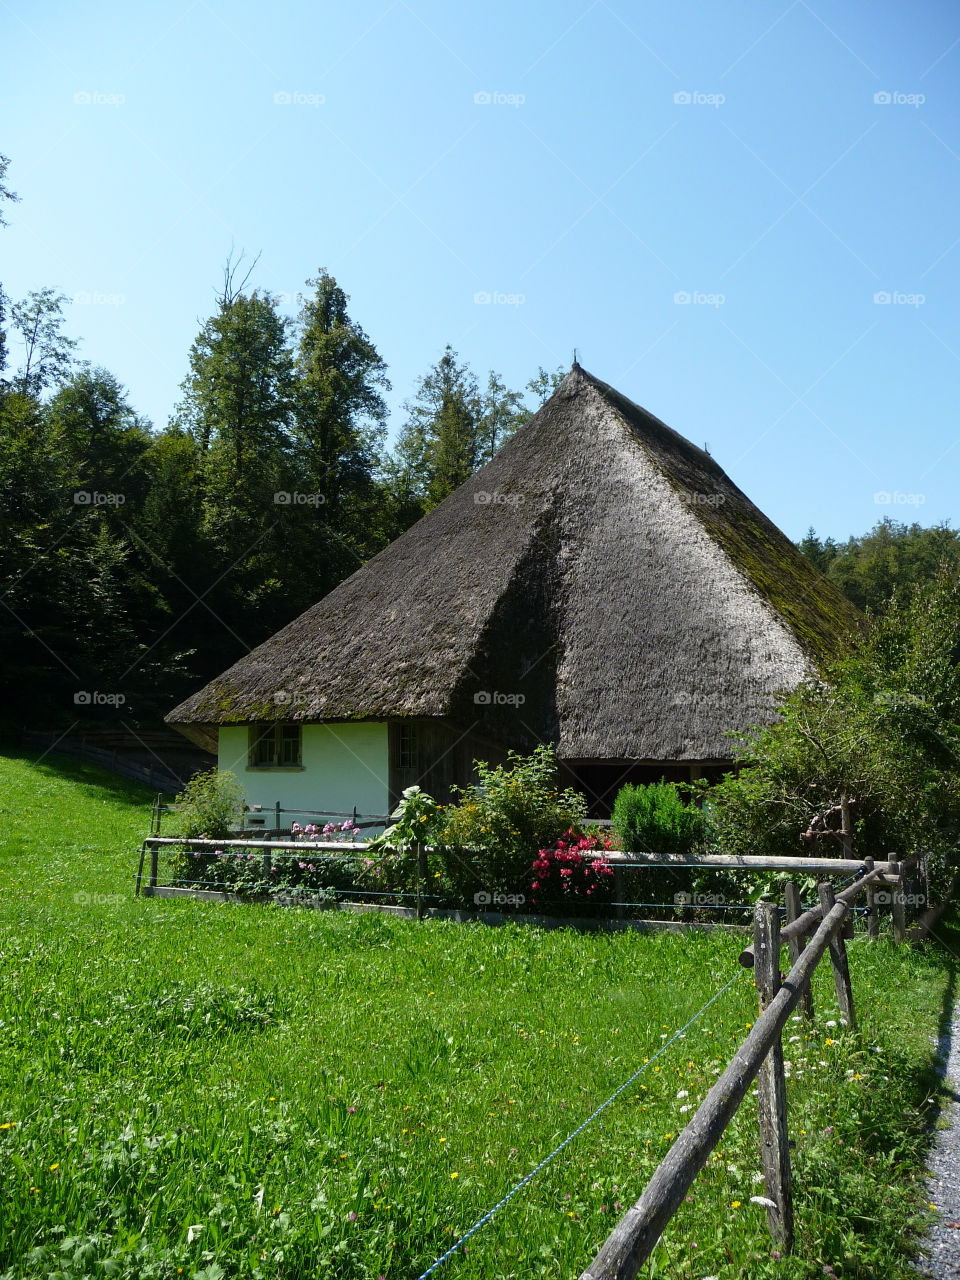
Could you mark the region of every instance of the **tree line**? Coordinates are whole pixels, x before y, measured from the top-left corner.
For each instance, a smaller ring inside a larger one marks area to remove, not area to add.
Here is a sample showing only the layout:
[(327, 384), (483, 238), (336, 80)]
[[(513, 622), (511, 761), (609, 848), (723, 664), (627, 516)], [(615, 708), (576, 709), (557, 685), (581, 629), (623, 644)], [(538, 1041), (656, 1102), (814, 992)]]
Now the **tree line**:
[[(492, 371), (483, 383), (451, 346), (417, 382), (392, 449), (386, 439), (388, 371), (373, 341), (349, 312), (349, 297), (325, 269), (306, 282), (295, 318), (281, 314), (278, 296), (251, 284), (253, 269), (231, 259), (190, 350), (179, 399), (166, 425), (157, 429), (139, 413), (112, 372), (82, 361), (66, 328), (66, 298), (47, 286), (11, 302), (0, 285), (0, 644), (6, 678), (0, 727), (55, 726), (114, 712), (118, 696), (129, 724), (154, 724), (171, 706), (302, 612), (469, 478), (553, 391), (565, 371), (539, 369), (521, 392)], [(840, 543), (809, 533), (799, 546), (858, 607), (882, 614), (895, 594), (932, 579), (941, 563), (960, 568), (960, 536), (946, 526), (930, 529), (883, 520), (869, 534)], [(16, 196), (6, 184), (7, 160), (0, 155), (0, 219)]]
[[(349, 313), (349, 297), (325, 269), (307, 282), (295, 318), (282, 315), (278, 296), (250, 284), (253, 268), (229, 259), (211, 311), (190, 348), (181, 394), (166, 426), (156, 429), (133, 407), (125, 389), (109, 370), (81, 361), (66, 330), (66, 298), (47, 286), (11, 303), (0, 287), (0, 644), (8, 683), (0, 721), (10, 726), (67, 723), (77, 715), (75, 695), (89, 692), (84, 718), (115, 705), (118, 694), (130, 722), (148, 722), (302, 612), (469, 478), (549, 395), (564, 373), (539, 369), (524, 391), (512, 390), (492, 371), (483, 384), (450, 345), (415, 386), (394, 448), (386, 448), (388, 369), (371, 338)], [(4, 183), (7, 162), (0, 156), (0, 201), (17, 199)]]

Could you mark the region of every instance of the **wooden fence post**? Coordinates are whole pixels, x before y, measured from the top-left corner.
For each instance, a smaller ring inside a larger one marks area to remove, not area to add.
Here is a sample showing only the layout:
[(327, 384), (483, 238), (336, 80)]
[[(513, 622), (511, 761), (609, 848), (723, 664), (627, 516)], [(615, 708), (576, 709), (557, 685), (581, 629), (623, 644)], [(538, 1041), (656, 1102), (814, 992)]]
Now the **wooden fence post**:
[[(872, 942), (879, 938), (879, 914), (874, 895), (875, 891), (873, 886), (868, 886), (866, 890), (867, 910), (867, 935)], [(874, 860), (870, 858), (864, 858), (864, 868), (867, 873), (874, 871)]]
[(158, 882), (159, 847), (155, 844), (150, 847), (150, 867), (149, 886), (151, 890), (155, 890), (157, 886)]
[(891, 858), (891, 874), (896, 876), (896, 882), (890, 886), (893, 927), (893, 941), (898, 944), (903, 943), (906, 937), (906, 915), (904, 897), (905, 892), (904, 883), (904, 864), (900, 860), (894, 869)]
[[(849, 1030), (856, 1031), (856, 1022), (845, 942), (840, 930), (830, 942), (830, 954), (834, 976), (836, 995), (839, 1008)], [(819, 897), (825, 916), (835, 904), (835, 896), (833, 888), (828, 882), (823, 882), (818, 887)]]
[[(802, 914), (802, 908), (799, 891), (794, 881), (787, 881), (784, 887), (785, 909), (785, 921), (789, 925)], [(800, 1004), (804, 1015), (808, 1018), (814, 1018), (814, 1007), (811, 987), (808, 985), (803, 991)], [(788, 945), (792, 965), (796, 963), (806, 945), (806, 938), (791, 938)]]
[[(767, 1207), (768, 1226), (774, 1243), (784, 1252), (792, 1251), (794, 1236), (794, 1221), (792, 1195), (792, 1179), (788, 1137), (786, 1091), (781, 1035), (777, 1035), (758, 1072), (758, 1095), (762, 1161), (767, 1199), (773, 1201), (775, 1207)], [(754, 910), (755, 978), (761, 1014), (780, 991), (780, 927), (777, 907), (773, 903), (758, 902)]]

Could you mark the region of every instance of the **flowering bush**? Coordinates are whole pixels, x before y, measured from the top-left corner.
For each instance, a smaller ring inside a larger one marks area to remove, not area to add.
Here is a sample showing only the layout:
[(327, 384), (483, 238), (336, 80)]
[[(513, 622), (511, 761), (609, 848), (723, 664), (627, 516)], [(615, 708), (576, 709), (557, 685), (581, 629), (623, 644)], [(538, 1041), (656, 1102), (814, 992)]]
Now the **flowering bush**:
[(530, 867), (539, 850), (551, 847), (572, 828), (580, 829), (586, 817), (586, 803), (583, 796), (571, 789), (561, 791), (556, 784), (556, 761), (552, 747), (542, 746), (526, 757), (512, 751), (508, 753), (507, 764), (494, 767), (478, 760), (474, 764), (480, 783), (461, 790), (461, 803), (449, 810), (442, 840), (450, 849), (445, 861), (448, 884), (458, 896), (472, 902), (475, 892), (523, 891), (529, 884)]
[(579, 834), (571, 829), (551, 847), (540, 849), (532, 867), (533, 876), (530, 885), (532, 903), (539, 910), (559, 911), (572, 914), (588, 914), (609, 903), (612, 894), (614, 869), (603, 857), (588, 856), (611, 848), (611, 841), (603, 836)]

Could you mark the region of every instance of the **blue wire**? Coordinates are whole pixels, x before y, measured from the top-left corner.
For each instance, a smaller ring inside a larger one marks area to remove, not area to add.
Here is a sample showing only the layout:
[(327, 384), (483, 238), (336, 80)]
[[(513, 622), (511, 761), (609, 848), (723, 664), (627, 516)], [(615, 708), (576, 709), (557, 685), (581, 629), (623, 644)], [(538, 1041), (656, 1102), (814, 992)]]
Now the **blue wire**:
[(425, 1271), (416, 1280), (425, 1280), (444, 1262), (458, 1250), (526, 1185), (541, 1170), (566, 1148), (585, 1128), (605, 1110), (645, 1071), (737, 981), (742, 977), (745, 970), (741, 970), (710, 998), (698, 1012), (666, 1042), (628, 1079), (558, 1146), (550, 1153)]

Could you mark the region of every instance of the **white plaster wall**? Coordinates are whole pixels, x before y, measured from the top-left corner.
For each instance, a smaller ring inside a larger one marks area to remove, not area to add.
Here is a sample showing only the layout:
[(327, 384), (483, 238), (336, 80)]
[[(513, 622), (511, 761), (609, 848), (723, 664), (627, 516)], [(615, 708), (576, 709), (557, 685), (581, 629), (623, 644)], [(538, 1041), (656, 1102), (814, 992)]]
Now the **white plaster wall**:
[(388, 812), (389, 763), (387, 723), (383, 722), (343, 722), (331, 724), (305, 724), (302, 731), (302, 770), (248, 768), (248, 725), (220, 727), (218, 768), (234, 773), (243, 788), (248, 806), (260, 805), (266, 811), (272, 810), (277, 800), (289, 812), (282, 815), (283, 824), (288, 827), (291, 821), (322, 823), (323, 817), (310, 816), (304, 811), (319, 811), (324, 815), (351, 813), (355, 807), (360, 814), (385, 816)]

